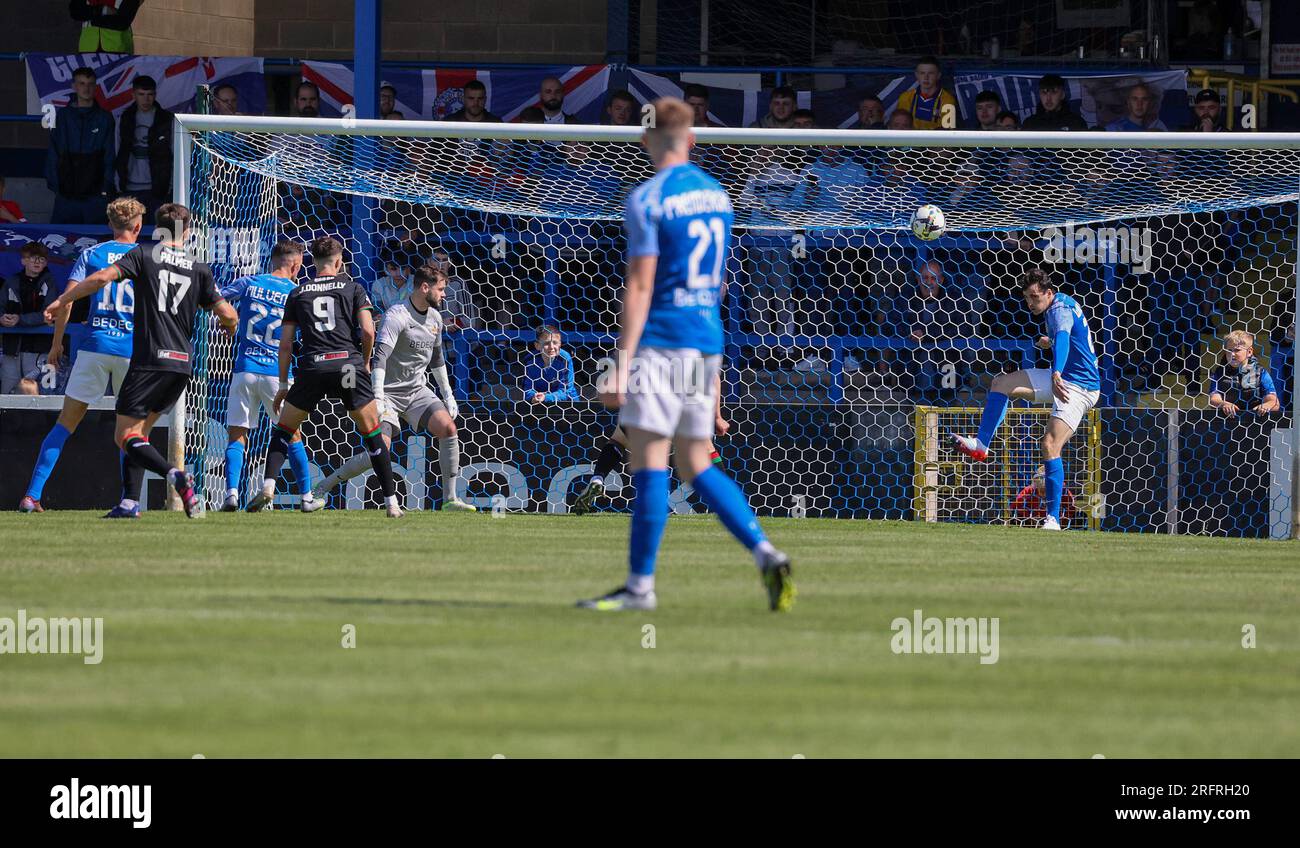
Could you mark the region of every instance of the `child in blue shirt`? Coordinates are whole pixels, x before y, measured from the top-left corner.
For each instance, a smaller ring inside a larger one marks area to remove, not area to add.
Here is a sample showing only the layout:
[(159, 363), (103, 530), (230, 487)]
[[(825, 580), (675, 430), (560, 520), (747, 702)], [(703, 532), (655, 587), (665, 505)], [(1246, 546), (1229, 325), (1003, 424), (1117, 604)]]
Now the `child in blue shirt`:
[(548, 324), (537, 329), (533, 352), (525, 359), (523, 376), (520, 382), (524, 400), (534, 404), (567, 401), (577, 401), (581, 399), (575, 385), (574, 368), (571, 357), (567, 352), (561, 349), (562, 337), (558, 329)]
[(1228, 334), (1225, 339), (1225, 364), (1215, 372), (1209, 399), (1210, 405), (1226, 415), (1234, 417), (1244, 410), (1264, 415), (1279, 410), (1279, 402), (1272, 377), (1255, 358), (1254, 336), (1246, 331), (1238, 330)]

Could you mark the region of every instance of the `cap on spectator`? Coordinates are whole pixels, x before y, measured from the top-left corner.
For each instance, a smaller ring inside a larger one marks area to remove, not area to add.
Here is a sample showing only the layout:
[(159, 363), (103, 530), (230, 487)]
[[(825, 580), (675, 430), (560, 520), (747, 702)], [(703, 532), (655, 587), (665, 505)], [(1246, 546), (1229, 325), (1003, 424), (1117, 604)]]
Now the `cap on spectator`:
[(1205, 88), (1198, 92), (1194, 99), (1195, 103), (1210, 102), (1221, 103), (1220, 95), (1215, 89)]
[(1040, 91), (1046, 89), (1066, 89), (1065, 79), (1057, 74), (1047, 74), (1040, 78), (1039, 87)]
[(133, 90), (148, 91), (156, 91), (157, 87), (156, 82), (152, 76), (146, 75), (137, 75), (132, 82), (132, 86)]

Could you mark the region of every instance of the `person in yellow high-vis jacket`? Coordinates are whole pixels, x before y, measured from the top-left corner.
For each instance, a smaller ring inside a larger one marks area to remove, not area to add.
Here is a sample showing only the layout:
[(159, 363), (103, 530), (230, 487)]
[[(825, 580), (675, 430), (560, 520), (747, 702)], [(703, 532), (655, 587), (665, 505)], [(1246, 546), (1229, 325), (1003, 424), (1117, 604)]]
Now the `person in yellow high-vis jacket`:
[[(911, 116), (913, 128), (919, 130), (955, 129), (958, 121), (957, 102), (953, 94), (940, 86), (942, 75), (938, 60), (930, 55), (918, 60), (915, 71), (916, 85), (899, 95), (894, 112), (903, 111)], [(952, 117), (951, 126), (945, 126), (944, 118), (945, 110), (949, 110)]]
[(81, 53), (99, 52), (129, 54), (135, 53), (131, 25), (144, 0), (69, 0), (69, 13), (74, 20), (83, 22), (78, 48)]

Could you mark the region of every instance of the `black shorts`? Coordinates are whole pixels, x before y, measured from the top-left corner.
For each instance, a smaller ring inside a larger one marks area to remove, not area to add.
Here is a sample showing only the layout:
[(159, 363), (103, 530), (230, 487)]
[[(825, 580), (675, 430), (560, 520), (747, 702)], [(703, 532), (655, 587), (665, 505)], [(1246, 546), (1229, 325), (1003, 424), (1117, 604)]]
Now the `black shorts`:
[(297, 373), (286, 397), (286, 402), (305, 412), (312, 412), (323, 398), (330, 397), (338, 399), (349, 412), (359, 410), (374, 400), (370, 373), (363, 366), (352, 369), (336, 371), (310, 371)]
[(147, 418), (151, 413), (160, 413), (170, 408), (187, 388), (190, 378), (190, 374), (167, 371), (131, 369), (127, 373), (118, 392), (115, 409), (118, 414), (139, 419)]

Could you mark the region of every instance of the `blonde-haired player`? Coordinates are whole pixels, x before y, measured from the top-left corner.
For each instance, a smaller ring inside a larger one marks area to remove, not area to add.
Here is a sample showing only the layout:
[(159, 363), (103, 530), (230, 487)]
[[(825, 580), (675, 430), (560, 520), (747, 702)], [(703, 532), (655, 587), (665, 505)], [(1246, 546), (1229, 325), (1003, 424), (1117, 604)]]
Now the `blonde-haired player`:
[[(91, 402), (103, 397), (106, 386), (119, 393), (131, 360), (134, 301), (133, 281), (128, 279), (106, 285), (92, 301), (86, 322), (88, 333), (80, 345), (66, 386), (63, 406), (57, 422), (43, 440), (28, 488), (18, 507), (22, 513), (44, 512), (41, 502), (44, 486), (59, 459), (64, 443), (80, 424)], [(123, 197), (108, 203), (106, 211), (113, 238), (82, 251), (69, 276), (68, 289), (95, 272), (111, 266), (135, 247), (141, 230), (145, 207), (135, 198)], [(47, 367), (58, 368), (63, 354), (65, 333), (73, 305), (69, 303), (57, 316)], [(104, 517), (119, 518), (139, 517), (139, 491), (123, 491), (121, 504)]]
[(692, 107), (673, 97), (654, 101), (652, 121), (642, 140), (658, 172), (629, 195), (624, 219), (629, 251), (615, 369), (598, 382), (601, 399), (609, 408), (621, 409), (620, 424), (628, 436), (628, 453), (635, 491), (629, 546), (629, 574), (626, 583), (604, 596), (579, 602), (579, 606), (596, 610), (655, 609), (654, 585), (655, 559), (668, 514), (668, 456), (672, 447), (678, 473), (725, 526), (752, 553), (773, 610), (789, 610), (794, 598), (789, 559), (767, 540), (739, 487), (710, 460), (723, 341), (720, 304), (733, 221), (732, 202), (719, 183), (688, 159), (694, 142)]

